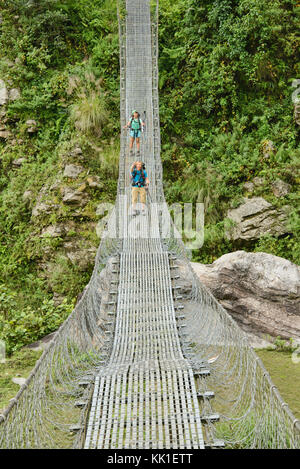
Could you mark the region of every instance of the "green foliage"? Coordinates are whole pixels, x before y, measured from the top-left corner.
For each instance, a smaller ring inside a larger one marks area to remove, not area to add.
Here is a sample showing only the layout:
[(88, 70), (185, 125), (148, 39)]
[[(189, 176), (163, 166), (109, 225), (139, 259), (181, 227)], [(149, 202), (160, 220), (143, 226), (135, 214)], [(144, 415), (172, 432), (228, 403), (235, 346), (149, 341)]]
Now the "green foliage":
[(296, 418), (300, 419), (300, 396), (299, 392), (300, 380), (300, 368), (299, 363), (292, 361), (293, 343), (291, 348), (283, 348), (282, 351), (278, 350), (268, 350), (264, 349), (256, 350), (256, 354), (260, 357), (269, 373), (273, 382), (278, 389), (285, 402), (287, 402), (290, 408), (293, 412)]
[(274, 339), (268, 336), (268, 341), (269, 339), (272, 343), (272, 347), (266, 349), (270, 350), (274, 350), (274, 347), (278, 352), (293, 353), (296, 349), (297, 351), (298, 346), (293, 342), (295, 342), (293, 338), (291, 338), (288, 340), (281, 338), (281, 336), (278, 336)]
[(74, 123), (76, 128), (87, 134), (92, 131), (99, 136), (102, 134), (102, 129), (109, 119), (109, 115), (106, 106), (104, 94), (101, 88), (102, 79), (96, 80), (94, 74), (86, 72), (85, 75), (85, 83), (83, 84), (77, 76), (70, 78), (69, 94), (74, 94), (75, 90), (76, 98), (75, 102), (71, 107), (71, 118)]
[[(196, 0), (160, 1), (159, 31), (160, 111), (166, 196), (170, 203), (181, 201), (203, 201), (206, 209), (206, 240), (201, 250), (194, 253), (194, 258), (205, 262), (227, 252), (239, 248), (262, 250), (297, 261), (299, 260), (299, 225), (295, 223), (298, 203), (296, 174), (299, 169), (299, 132), (293, 119), (292, 80), (299, 76), (300, 66), (297, 54), (300, 39), (296, 32), (299, 19), (297, 15), (297, 1), (243, 0), (236, 2), (229, 0), (212, 0), (200, 3)], [(219, 225), (226, 217), (227, 210), (238, 205), (243, 196), (261, 195), (277, 206), (288, 204), (292, 207), (291, 234), (285, 239), (278, 240), (265, 237), (255, 245), (238, 246), (228, 242), (220, 232)], [(291, 194), (278, 200), (273, 196), (271, 185), (277, 178), (291, 184)], [(249, 195), (242, 185), (257, 176), (264, 178), (266, 183)], [(276, 151), (267, 158), (262, 154), (266, 140), (273, 140)], [(219, 233), (214, 242), (212, 233)]]
[(16, 395), (20, 388), (18, 384), (13, 383), (12, 378), (20, 376), (23, 378), (27, 378), (34, 366), (36, 361), (40, 357), (42, 352), (28, 349), (24, 349), (20, 351), (15, 353), (12, 358), (7, 358), (2, 364), (0, 361), (0, 411), (4, 410), (8, 405), (10, 400)]
[(17, 350), (23, 346), (28, 344), (51, 332), (55, 331), (71, 312), (75, 303), (68, 304), (65, 299), (60, 305), (55, 306), (53, 300), (45, 298), (39, 307), (33, 309), (28, 305), (23, 309), (19, 309), (18, 299), (16, 292), (8, 291), (7, 287), (0, 285), (0, 333), (1, 339), (6, 343), (6, 349), (8, 354)]
[(115, 143), (109, 147), (106, 151), (100, 153), (100, 159), (99, 157), (100, 163), (101, 171), (109, 178), (116, 180), (118, 176), (119, 161), (119, 157), (120, 153), (119, 143)]
[[(6, 335), (12, 349), (29, 340), (34, 340), (45, 333), (48, 321), (52, 329), (58, 325), (50, 301), (54, 291), (66, 296), (68, 306), (89, 279), (90, 269), (82, 273), (61, 256), (64, 243), (87, 231), (82, 237), (97, 245), (98, 241), (85, 224), (96, 222), (96, 206), (101, 201), (113, 201), (116, 193), (119, 148), (116, 142), (119, 129), (119, 49), (116, 8), (118, 3), (121, 16), (126, 17), (125, 1), (104, 0), (3, 0), (1, 7), (0, 44), (1, 50), (0, 75), (11, 87), (20, 87), (21, 98), (7, 104), (5, 124), (12, 134), (11, 141), (0, 141), (0, 281), (7, 289), (1, 300), (2, 334)], [(293, 121), (292, 79), (299, 77), (296, 1), (246, 0), (212, 0), (200, 3), (196, 0), (160, 0), (160, 23), (159, 27), (160, 109), (163, 150), (165, 192), (169, 202), (203, 202), (205, 206), (205, 242), (202, 249), (194, 253), (195, 260), (211, 262), (224, 253), (246, 246), (238, 246), (226, 238), (227, 209), (238, 205), (245, 192), (243, 185), (257, 176), (264, 178), (264, 184), (254, 190), (253, 195), (261, 195), (278, 207), (288, 204), (292, 208), (289, 223), (289, 234), (281, 239), (265, 236), (246, 249), (269, 252), (296, 261), (299, 257), (299, 201), (297, 193), (299, 162), (299, 133)], [(78, 182), (64, 181), (51, 193), (50, 200), (59, 208), (35, 221), (30, 215), (43, 186), (57, 182), (58, 175), (66, 163), (78, 163), (86, 169), (78, 183), (84, 183), (88, 174), (100, 176), (101, 188), (86, 188), (91, 199), (80, 215), (75, 217), (73, 208), (61, 203), (61, 186), (75, 186)], [(70, 222), (74, 222), (64, 238), (40, 239), (41, 229), (51, 224)], [(45, 262), (46, 249), (55, 254), (56, 263), (47, 280), (39, 276), (39, 263)], [(271, 190), (272, 183), (279, 178), (291, 185), (291, 193), (277, 200)], [(18, 331), (18, 337), (13, 337), (6, 318), (14, 310), (20, 326), (28, 331)], [(264, 145), (271, 138), (277, 150), (266, 159), (263, 155)], [(27, 134), (26, 119), (36, 119), (38, 131), (32, 135)], [(27, 159), (17, 171), (11, 162), (23, 156)], [(21, 315), (25, 312), (30, 317), (36, 312), (31, 329)], [(82, 149), (81, 159), (77, 161), (72, 152), (77, 145)], [(30, 201), (23, 200), (24, 191), (32, 191)], [(155, 12), (156, 2), (151, 0), (151, 10)]]
[[(6, 341), (10, 353), (56, 329), (70, 312), (78, 294), (89, 281), (92, 265), (82, 272), (63, 257), (64, 243), (79, 237), (88, 247), (99, 244), (93, 223), (97, 221), (96, 208), (100, 201), (113, 201), (116, 193), (117, 169), (111, 166), (117, 163), (118, 159), (110, 144), (111, 139), (119, 129), (119, 60), (116, 3), (108, 0), (15, 0), (4, 0), (1, 5), (0, 45), (1, 49), (0, 67), (1, 77), (10, 87), (19, 87), (21, 97), (15, 101), (10, 101), (5, 108), (5, 124), (13, 136), (9, 141), (0, 141), (0, 282), (1, 288), (0, 311), (0, 338)], [(74, 208), (62, 203), (62, 191), (65, 186), (74, 186), (85, 183), (90, 200), (82, 212), (82, 216), (74, 216)], [(67, 163), (82, 164), (86, 169), (76, 181), (64, 179), (57, 185), (59, 174)], [(41, 194), (41, 189), (45, 190), (43, 201), (53, 203), (55, 208), (49, 213), (35, 219), (32, 215), (32, 210)], [(64, 236), (55, 238), (40, 237), (42, 228), (60, 223), (71, 227)], [(101, 188), (90, 188), (86, 181), (88, 175), (100, 175)], [(29, 118), (37, 121), (37, 132), (29, 136), (26, 123)], [(52, 299), (54, 292), (66, 298), (61, 306), (54, 307)], [(26, 159), (20, 168), (15, 169), (12, 162), (21, 157)], [(82, 156), (78, 160), (71, 151), (80, 145)], [(32, 193), (27, 201), (22, 196), (26, 190)], [(41, 271), (41, 265), (47, 265), (47, 273)], [(54, 183), (58, 186), (54, 191), (48, 188)]]

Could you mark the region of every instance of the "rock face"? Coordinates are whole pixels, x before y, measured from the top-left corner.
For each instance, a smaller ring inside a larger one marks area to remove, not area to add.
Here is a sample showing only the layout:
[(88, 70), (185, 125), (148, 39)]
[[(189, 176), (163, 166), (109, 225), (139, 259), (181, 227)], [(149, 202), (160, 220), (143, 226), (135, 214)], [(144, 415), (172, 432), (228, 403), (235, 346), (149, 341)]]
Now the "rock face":
[(280, 336), (286, 339), (292, 337), (300, 341), (300, 270), (298, 266), (285, 259), (265, 253), (250, 253), (243, 251), (237, 251), (223, 256), (210, 265), (205, 265), (197, 263), (191, 263), (201, 282), (209, 288), (213, 294), (246, 332), (262, 337), (268, 334), (275, 337)]
[(288, 206), (283, 207), (279, 210), (274, 208), (271, 204), (261, 197), (244, 198), (244, 202), (237, 208), (228, 211), (227, 216), (230, 219), (235, 222), (235, 226), (230, 229), (226, 234), (229, 239), (235, 240), (254, 240), (259, 239), (261, 235), (268, 233), (275, 236), (283, 235), (288, 232), (286, 225), (288, 216)]

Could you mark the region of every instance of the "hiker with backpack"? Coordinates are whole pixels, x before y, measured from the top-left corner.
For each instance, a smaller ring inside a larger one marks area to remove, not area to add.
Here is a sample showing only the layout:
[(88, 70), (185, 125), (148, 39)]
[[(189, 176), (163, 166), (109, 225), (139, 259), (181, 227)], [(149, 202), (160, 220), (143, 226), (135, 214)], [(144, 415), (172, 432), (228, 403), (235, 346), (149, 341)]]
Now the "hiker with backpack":
[(145, 123), (141, 120), (140, 115), (137, 110), (133, 110), (132, 113), (131, 117), (127, 124), (123, 127), (126, 128), (130, 128), (130, 152), (132, 155), (134, 140), (136, 140), (137, 150), (139, 153), (140, 149), (140, 142), (141, 132), (142, 132), (145, 125)]
[(139, 196), (142, 207), (142, 214), (145, 215), (146, 213), (145, 209), (146, 199), (146, 188), (148, 188), (149, 183), (149, 179), (144, 165), (141, 161), (137, 161), (132, 164), (131, 169), (131, 175), (132, 195), (132, 199), (133, 215), (137, 215), (138, 211), (136, 210), (136, 206)]

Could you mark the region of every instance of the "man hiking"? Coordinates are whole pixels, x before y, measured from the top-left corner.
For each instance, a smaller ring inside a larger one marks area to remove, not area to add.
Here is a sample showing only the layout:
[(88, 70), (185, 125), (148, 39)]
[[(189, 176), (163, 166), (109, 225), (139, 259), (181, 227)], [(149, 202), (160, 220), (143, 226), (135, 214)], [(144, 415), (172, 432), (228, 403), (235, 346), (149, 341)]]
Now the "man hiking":
[(137, 215), (139, 213), (136, 209), (136, 205), (139, 196), (142, 207), (142, 214), (145, 215), (146, 213), (145, 209), (146, 199), (146, 188), (149, 184), (149, 179), (145, 170), (143, 163), (141, 161), (137, 161), (132, 164), (131, 169), (131, 173), (132, 195), (132, 199), (133, 215)]
[(123, 127), (126, 128), (130, 128), (130, 152), (132, 155), (133, 149), (134, 140), (136, 140), (137, 150), (139, 153), (140, 151), (140, 142), (141, 132), (145, 125), (145, 123), (141, 120), (140, 115), (137, 110), (133, 110), (132, 113), (131, 117), (127, 124)]

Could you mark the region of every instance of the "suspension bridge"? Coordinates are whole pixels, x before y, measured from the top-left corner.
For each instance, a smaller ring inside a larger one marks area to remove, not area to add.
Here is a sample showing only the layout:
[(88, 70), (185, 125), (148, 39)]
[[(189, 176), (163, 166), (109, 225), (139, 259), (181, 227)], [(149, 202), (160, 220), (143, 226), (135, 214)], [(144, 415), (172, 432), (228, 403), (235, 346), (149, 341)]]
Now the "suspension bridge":
[[(146, 118), (146, 131), (142, 138), (140, 155), (129, 154), (127, 133), (122, 128), (118, 189), (118, 196), (97, 252), (93, 274), (83, 296), (41, 357), (26, 382), (0, 417), (0, 448), (52, 448), (67, 447), (93, 449), (116, 448), (167, 448), (296, 448), (300, 448), (300, 425), (276, 389), (263, 365), (249, 345), (244, 333), (199, 281), (192, 270), (186, 251), (169, 215), (163, 192), (160, 152), (160, 133), (158, 87), (158, 1), (155, 9), (149, 0), (126, 0), (119, 15), (120, 55), (120, 110), (121, 124), (125, 123), (132, 109), (140, 109)], [(151, 202), (145, 215), (131, 216), (130, 207), (131, 199), (130, 166), (137, 159), (144, 160), (151, 185)], [(183, 279), (191, 285), (184, 294), (180, 291)]]

